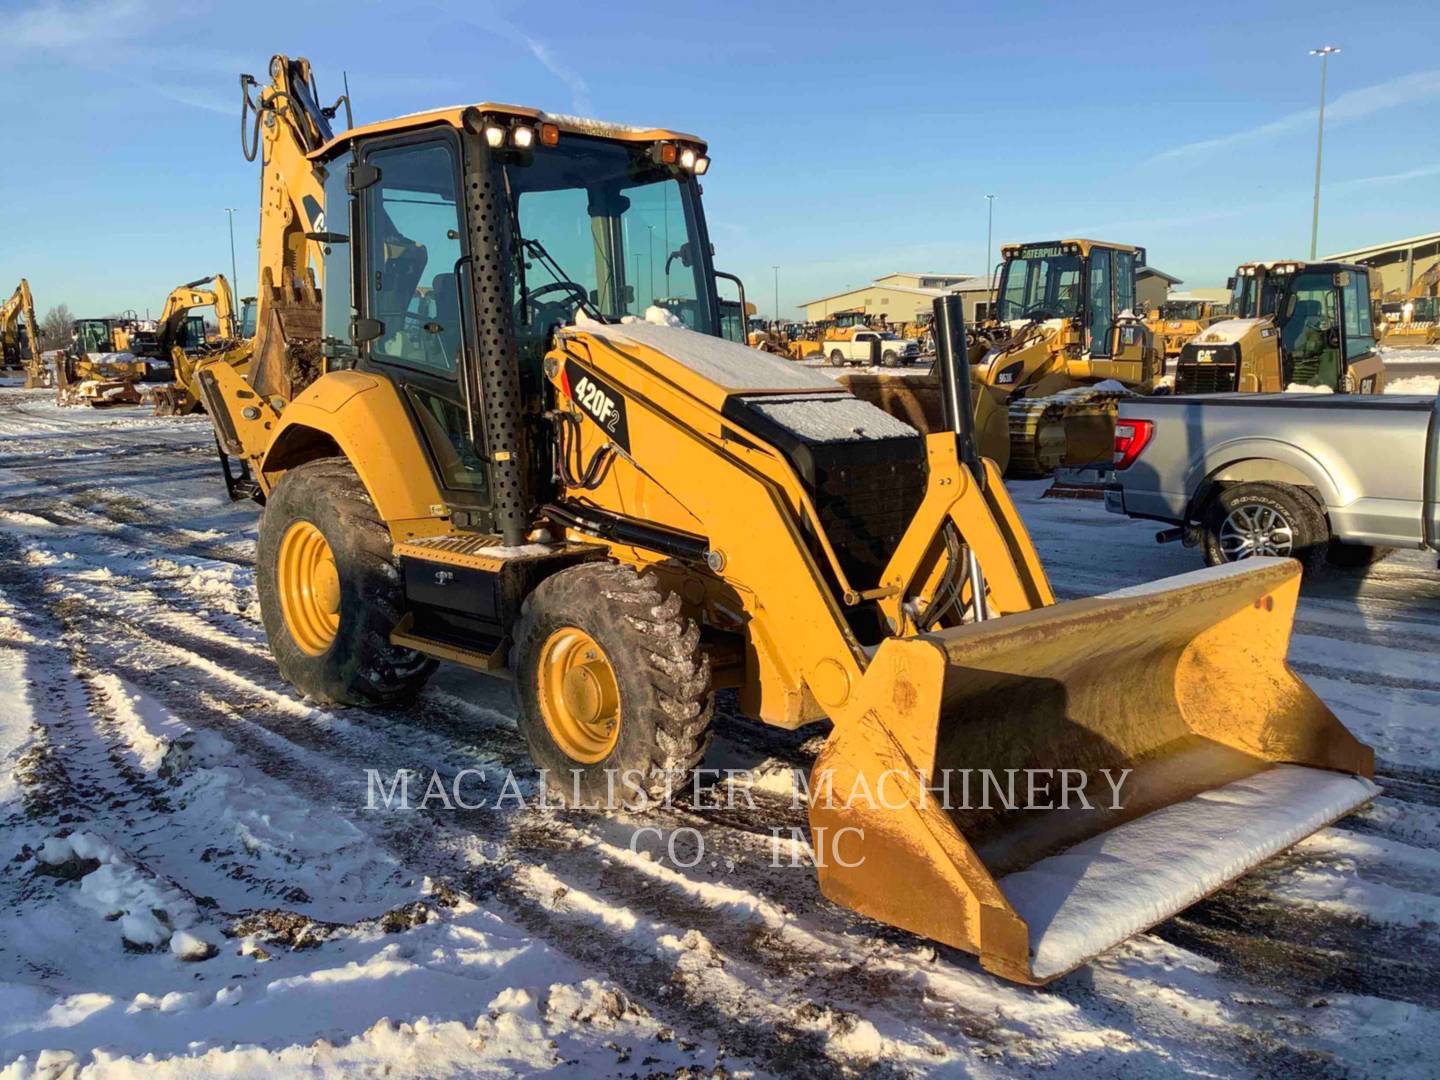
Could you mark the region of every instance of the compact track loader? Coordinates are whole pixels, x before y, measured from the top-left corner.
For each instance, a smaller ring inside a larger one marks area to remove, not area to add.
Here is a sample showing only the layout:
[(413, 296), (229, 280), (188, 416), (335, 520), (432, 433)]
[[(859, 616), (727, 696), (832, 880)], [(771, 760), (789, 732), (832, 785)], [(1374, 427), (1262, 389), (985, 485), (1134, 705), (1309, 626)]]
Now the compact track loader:
[(1377, 352), (1370, 299), (1369, 272), (1365, 266), (1327, 262), (1280, 261), (1242, 264), (1230, 280), (1232, 291), (1231, 316), (1206, 328), (1182, 348), (1175, 372), (1176, 394), (1232, 392), (1279, 393), (1293, 384), (1325, 388), (1336, 393), (1383, 393), (1386, 375), (1384, 362)]
[(40, 341), (32, 294), (27, 280), (22, 278), (10, 297), (0, 304), (0, 368), (24, 368), (26, 372), (26, 387), (34, 389), (45, 385), (43, 363), (40, 358)]
[[(719, 337), (720, 310), (698, 179), (710, 165), (704, 141), (672, 130), (614, 125), (492, 103), (429, 112), (333, 134), (306, 61), (274, 57), (267, 86), (241, 79), (264, 166), (259, 337), (248, 374), (217, 361), (197, 374), (232, 493), (263, 501), (256, 572), (264, 626), (283, 677), (319, 701), (381, 705), (411, 698), (441, 660), (511, 676), (529, 752), (560, 799), (584, 807), (634, 801), (686, 776), (707, 750), (713, 690), (734, 687), (751, 716), (786, 729), (828, 719), (833, 726), (810, 779), (814, 851), (822, 892), (857, 911), (971, 952), (1003, 977), (1042, 984), (1170, 914), (1372, 797), (1372, 756), (1284, 663), (1299, 581), (1297, 563), (1264, 559), (1059, 605), (996, 468), (975, 452), (958, 299), (937, 306), (946, 429), (925, 437), (808, 368)], [(963, 773), (1002, 783), (1028, 770), (1069, 770), (1069, 796), (1046, 811), (962, 796)], [(668, 227), (678, 269), (645, 296), (626, 256)]]
[[(223, 274), (216, 274), (176, 287), (168, 296), (160, 317), (156, 337), (158, 349), (170, 362), (174, 377), (172, 385), (154, 387), (149, 393), (157, 416), (189, 415), (201, 408), (195, 382), (195, 374), (201, 362), (223, 361), (243, 371), (249, 363), (253, 342), (242, 336), (231, 285)], [(203, 331), (203, 318), (193, 314), (198, 308), (214, 308), (219, 340), (211, 342), (194, 332), (194, 324), (198, 321)]]
[[(972, 392), (981, 451), (1012, 477), (1044, 477), (1060, 466), (1083, 467), (1110, 461), (1116, 401), (1132, 392), (1150, 393), (1164, 374), (1164, 361), (1136, 309), (1136, 271), (1144, 260), (1144, 249), (1084, 239), (1003, 246), (995, 321), (980, 330), (970, 348)], [(842, 377), (840, 381), (854, 393), (911, 422), (925, 422), (924, 431), (935, 431), (941, 390), (937, 371), (927, 378), (867, 374)]]

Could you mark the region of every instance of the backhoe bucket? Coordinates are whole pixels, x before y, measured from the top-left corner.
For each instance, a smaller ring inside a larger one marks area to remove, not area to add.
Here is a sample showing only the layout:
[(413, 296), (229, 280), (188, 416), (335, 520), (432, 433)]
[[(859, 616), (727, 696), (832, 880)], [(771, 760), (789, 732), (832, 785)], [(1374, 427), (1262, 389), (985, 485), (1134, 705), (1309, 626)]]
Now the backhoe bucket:
[(821, 887), (829, 898), (877, 919), (979, 955), (984, 968), (1032, 985), (1047, 982), (1187, 906), (1373, 797), (1373, 756), (1284, 663), (1300, 581), (1298, 563), (1258, 558), (1118, 592), (881, 644), (817, 761), (811, 780), (811, 828)]

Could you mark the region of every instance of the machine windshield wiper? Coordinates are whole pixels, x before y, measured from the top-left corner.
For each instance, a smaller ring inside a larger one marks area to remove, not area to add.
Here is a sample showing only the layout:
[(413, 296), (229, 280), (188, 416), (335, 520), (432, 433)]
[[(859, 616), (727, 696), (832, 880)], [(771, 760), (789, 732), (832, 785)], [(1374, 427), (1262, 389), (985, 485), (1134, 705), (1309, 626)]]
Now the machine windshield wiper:
[[(523, 251), (533, 256), (551, 275), (556, 285), (569, 286), (577, 300), (578, 305), (584, 308), (589, 315), (601, 322), (609, 322), (590, 300), (587, 290), (571, 278), (558, 263), (539, 240), (531, 239), (520, 236), (517, 229), (516, 234)], [(530, 291), (527, 286), (522, 284), (522, 301), (528, 302)]]

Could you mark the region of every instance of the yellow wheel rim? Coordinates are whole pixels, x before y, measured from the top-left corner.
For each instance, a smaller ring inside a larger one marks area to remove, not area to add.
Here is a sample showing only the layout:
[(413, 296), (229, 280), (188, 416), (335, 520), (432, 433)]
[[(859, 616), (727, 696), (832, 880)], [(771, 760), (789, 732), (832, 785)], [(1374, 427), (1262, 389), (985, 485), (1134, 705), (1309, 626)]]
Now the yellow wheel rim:
[(280, 602), (286, 625), (295, 643), (307, 654), (317, 656), (325, 652), (334, 641), (338, 631), (340, 607), (340, 581), (332, 550), (320, 530), (308, 521), (296, 521), (281, 539), (278, 556), (277, 579)]
[(564, 627), (552, 633), (542, 646), (539, 665), (539, 701), (543, 718), (552, 739), (566, 756), (581, 764), (592, 764), (603, 759), (613, 750), (618, 738), (620, 723), (619, 691), (614, 670), (607, 656), (591, 635), (575, 627)]

